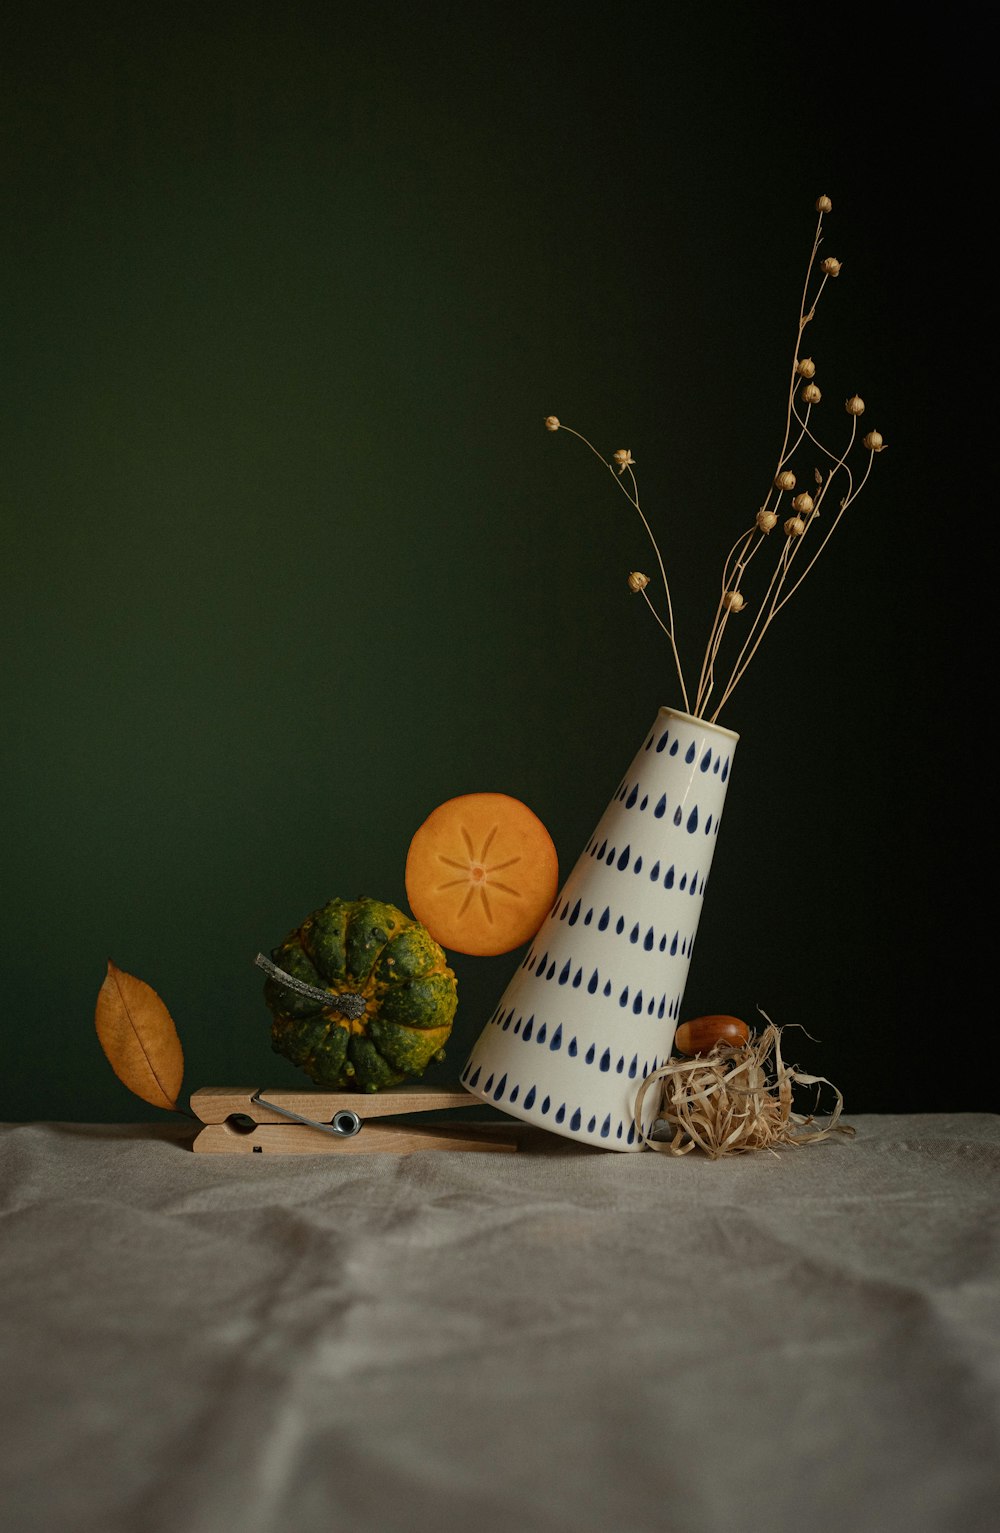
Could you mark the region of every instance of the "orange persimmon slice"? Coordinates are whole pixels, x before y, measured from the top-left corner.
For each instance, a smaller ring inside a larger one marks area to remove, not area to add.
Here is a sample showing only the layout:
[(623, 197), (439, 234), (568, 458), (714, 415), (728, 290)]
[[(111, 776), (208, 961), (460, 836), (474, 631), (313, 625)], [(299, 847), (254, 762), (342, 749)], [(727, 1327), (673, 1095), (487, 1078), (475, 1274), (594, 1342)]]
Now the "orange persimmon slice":
[(443, 948), (472, 955), (497, 955), (513, 950), (536, 935), (558, 892), (558, 863), (555, 845), (541, 820), (520, 800), (501, 793), (483, 792), (460, 795), (440, 804), (421, 825), (410, 842), (405, 871), (406, 892), (413, 915)]

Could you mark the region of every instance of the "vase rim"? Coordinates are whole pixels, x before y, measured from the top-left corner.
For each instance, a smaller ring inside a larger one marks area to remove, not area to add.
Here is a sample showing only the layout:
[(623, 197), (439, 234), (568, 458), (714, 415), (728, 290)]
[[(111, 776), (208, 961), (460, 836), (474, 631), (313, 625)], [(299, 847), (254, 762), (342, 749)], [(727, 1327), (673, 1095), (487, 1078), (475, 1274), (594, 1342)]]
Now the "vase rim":
[(668, 715), (708, 731), (727, 737), (735, 742), (741, 738), (738, 733), (702, 718), (696, 717), (682, 710), (667, 706), (660, 706), (659, 715)]

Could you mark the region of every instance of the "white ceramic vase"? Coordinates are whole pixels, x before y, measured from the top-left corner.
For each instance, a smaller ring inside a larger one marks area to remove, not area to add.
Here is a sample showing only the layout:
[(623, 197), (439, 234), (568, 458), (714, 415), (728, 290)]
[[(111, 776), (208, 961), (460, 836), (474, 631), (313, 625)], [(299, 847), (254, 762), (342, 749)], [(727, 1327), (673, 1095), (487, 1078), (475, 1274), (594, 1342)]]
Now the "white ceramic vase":
[(648, 1117), (639, 1134), (634, 1123), (635, 1098), (644, 1078), (670, 1056), (738, 735), (685, 713), (662, 708), (474, 1048), (460, 1078), (471, 1093), (523, 1121), (602, 1149), (640, 1151), (656, 1117), (655, 1093), (647, 1093)]

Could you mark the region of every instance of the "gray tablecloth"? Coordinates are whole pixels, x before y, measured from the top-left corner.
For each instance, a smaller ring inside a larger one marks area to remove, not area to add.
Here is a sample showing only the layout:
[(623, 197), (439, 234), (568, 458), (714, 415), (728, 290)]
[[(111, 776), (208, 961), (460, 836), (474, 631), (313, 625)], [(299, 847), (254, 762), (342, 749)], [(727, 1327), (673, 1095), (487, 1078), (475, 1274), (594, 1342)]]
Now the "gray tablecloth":
[(269, 1157), (192, 1155), (185, 1127), (16, 1124), (0, 1129), (0, 1326), (3, 1332), (0, 1519), (8, 1533), (320, 1533), (452, 1533), (609, 1533), (628, 1529), (696, 1533), (994, 1530), (999, 1526), (1000, 1289), (996, 1248), (1000, 1117), (856, 1117), (857, 1138), (727, 1161), (604, 1153), (531, 1132), (517, 1155), (442, 1153)]

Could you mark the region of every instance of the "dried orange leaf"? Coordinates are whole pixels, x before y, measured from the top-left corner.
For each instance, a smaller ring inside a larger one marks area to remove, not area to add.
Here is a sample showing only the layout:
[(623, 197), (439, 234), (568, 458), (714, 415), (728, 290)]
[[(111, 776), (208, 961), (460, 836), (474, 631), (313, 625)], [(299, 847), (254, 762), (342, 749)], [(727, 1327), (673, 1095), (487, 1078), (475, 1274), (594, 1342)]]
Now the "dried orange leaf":
[(95, 1024), (100, 1043), (117, 1076), (130, 1091), (150, 1104), (170, 1110), (175, 1109), (183, 1075), (183, 1052), (174, 1022), (166, 1006), (156, 992), (145, 982), (119, 969), (109, 959), (107, 974), (99, 992), (95, 1014)]

